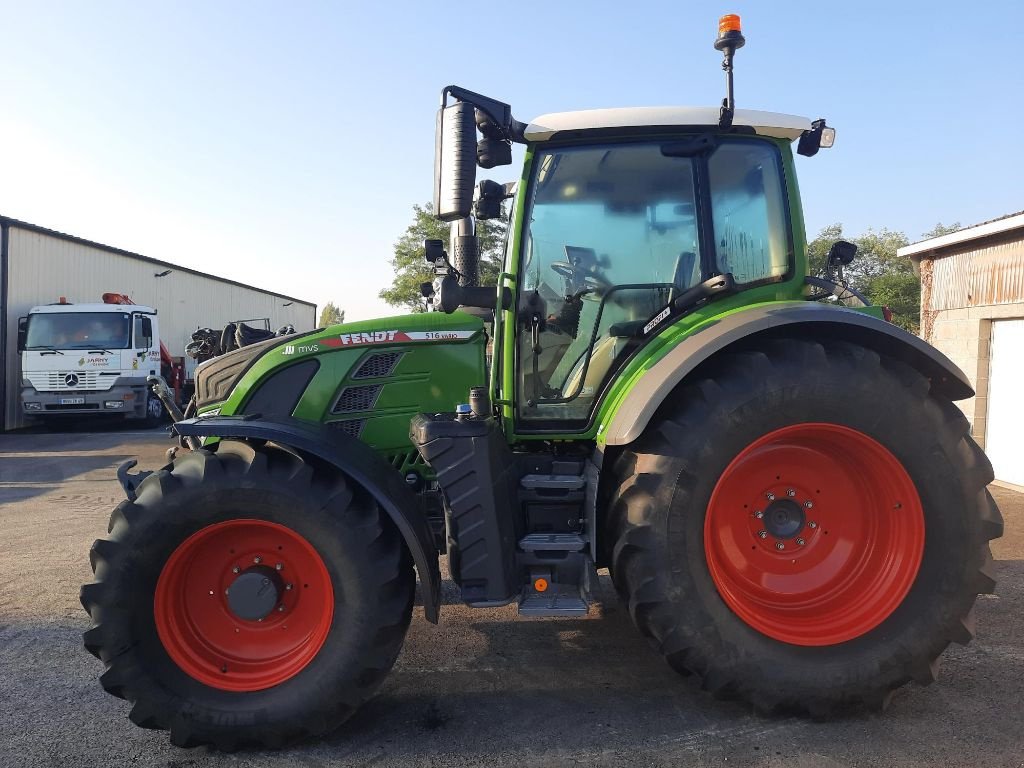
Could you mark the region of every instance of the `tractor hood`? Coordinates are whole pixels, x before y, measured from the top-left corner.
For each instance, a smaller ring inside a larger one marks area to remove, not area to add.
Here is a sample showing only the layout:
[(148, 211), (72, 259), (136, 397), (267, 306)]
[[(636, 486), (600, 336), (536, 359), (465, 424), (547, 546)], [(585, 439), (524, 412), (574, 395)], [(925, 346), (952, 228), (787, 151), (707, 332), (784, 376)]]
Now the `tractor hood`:
[(218, 412), (223, 415), (255, 414), (293, 417), (331, 425), (387, 451), (408, 446), (408, 423), (416, 413), (452, 410), (457, 402), (465, 402), (470, 387), (487, 384), (485, 357), (486, 336), (482, 320), (463, 312), (418, 314), (341, 324), (305, 333), (270, 339), (210, 360), (196, 369), (196, 403), (199, 416)]

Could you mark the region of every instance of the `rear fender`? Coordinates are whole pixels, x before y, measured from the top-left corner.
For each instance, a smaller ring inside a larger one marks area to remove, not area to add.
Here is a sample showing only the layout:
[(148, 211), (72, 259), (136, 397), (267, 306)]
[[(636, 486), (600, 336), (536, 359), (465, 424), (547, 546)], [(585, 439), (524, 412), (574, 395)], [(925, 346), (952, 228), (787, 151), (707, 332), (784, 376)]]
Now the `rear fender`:
[(333, 466), (372, 495), (396, 525), (410, 551), (419, 575), (426, 619), (433, 623), (438, 623), (441, 592), (438, 558), (433, 536), (415, 495), (396, 471), (366, 444), (346, 434), (315, 424), (284, 416), (252, 416), (217, 416), (184, 420), (173, 425), (172, 432), (185, 437), (213, 437), (237, 439), (247, 441), (270, 441), (293, 450), (300, 455), (314, 457)]
[(841, 339), (859, 344), (907, 362), (929, 379), (933, 392), (954, 401), (974, 396), (974, 390), (967, 376), (943, 354), (919, 338), (893, 325), (859, 310), (808, 303), (768, 306), (762, 305), (728, 315), (708, 324), (680, 342), (648, 370), (627, 395), (597, 439), (608, 446), (627, 445), (640, 436), (663, 401), (699, 365), (731, 346), (762, 334), (783, 332), (800, 338)]

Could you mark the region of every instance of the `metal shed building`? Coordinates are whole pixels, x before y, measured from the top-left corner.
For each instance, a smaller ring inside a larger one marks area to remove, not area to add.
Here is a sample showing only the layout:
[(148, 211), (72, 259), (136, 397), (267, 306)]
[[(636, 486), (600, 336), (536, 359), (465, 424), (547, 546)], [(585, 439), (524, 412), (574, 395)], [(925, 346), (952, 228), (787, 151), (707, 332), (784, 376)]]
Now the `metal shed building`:
[(63, 295), (72, 303), (98, 302), (105, 291), (127, 294), (138, 303), (158, 309), (161, 336), (173, 356), (181, 356), (196, 327), (221, 328), (230, 321), (254, 318), (269, 318), (272, 329), (291, 323), (298, 330), (314, 329), (316, 322), (316, 304), (76, 237), (0, 215), (0, 351), (4, 363), (0, 384), (0, 431), (25, 426), (17, 401), (20, 389), (20, 362), (17, 350), (17, 320), (33, 306), (54, 303)]
[(989, 456), (998, 482), (1024, 488), (1024, 410), (1021, 406), (1020, 390), (1024, 379), (1024, 211), (899, 249), (898, 255), (911, 258), (921, 277), (921, 335), (957, 363), (973, 382), (977, 396), (958, 403), (972, 424), (973, 435)]

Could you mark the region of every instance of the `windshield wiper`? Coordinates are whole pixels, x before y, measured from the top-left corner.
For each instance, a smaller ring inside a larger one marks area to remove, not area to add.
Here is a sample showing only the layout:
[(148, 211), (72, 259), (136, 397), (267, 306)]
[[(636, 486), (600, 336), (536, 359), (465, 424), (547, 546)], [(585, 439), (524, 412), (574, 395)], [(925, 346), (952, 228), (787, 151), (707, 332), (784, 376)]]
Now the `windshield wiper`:
[(26, 348), (27, 350), (32, 351), (39, 349), (43, 349), (48, 350), (47, 354), (57, 354), (64, 355), (65, 353), (58, 349), (50, 345), (45, 345), (41, 344)]
[(115, 354), (111, 351), (106, 349), (100, 349), (96, 350), (88, 350), (88, 354)]

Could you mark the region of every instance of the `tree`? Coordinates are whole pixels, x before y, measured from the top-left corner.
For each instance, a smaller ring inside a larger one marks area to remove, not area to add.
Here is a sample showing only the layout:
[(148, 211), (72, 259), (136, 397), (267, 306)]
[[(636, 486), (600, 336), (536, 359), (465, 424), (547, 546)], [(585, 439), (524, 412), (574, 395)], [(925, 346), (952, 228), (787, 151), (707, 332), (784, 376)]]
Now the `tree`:
[(922, 240), (934, 238), (953, 233), (958, 231), (963, 228), (959, 221), (951, 225), (944, 225), (939, 221), (932, 230), (922, 233)]
[[(883, 228), (878, 230), (871, 228), (858, 237), (845, 237), (858, 246), (857, 255), (852, 263), (844, 269), (845, 278), (850, 285), (865, 294), (872, 304), (888, 306), (893, 313), (893, 322), (907, 330), (915, 333), (919, 330), (920, 283), (909, 259), (899, 257), (896, 250), (909, 244), (909, 240), (904, 233)], [(837, 223), (823, 228), (816, 238), (808, 244), (809, 273), (819, 276), (824, 276), (828, 250), (835, 240), (843, 238), (842, 225)]]
[(332, 302), (328, 302), (322, 309), (320, 315), (319, 327), (321, 328), (343, 323), (345, 316), (345, 311), (340, 309), (337, 305)]
[[(412, 222), (394, 245), (394, 254), (390, 262), (396, 273), (390, 286), (380, 291), (379, 296), (389, 304), (417, 312), (424, 312), (424, 302), (420, 290), (420, 284), (434, 280), (434, 270), (423, 258), (423, 240), (428, 239), (441, 239), (447, 245), (449, 241), (449, 224), (436, 219), (432, 212), (432, 204), (413, 205), (414, 218)], [(500, 272), (507, 227), (504, 211), (501, 218), (477, 222), (477, 232), (480, 244), (480, 257), (479, 284), (484, 285), (495, 285)]]

